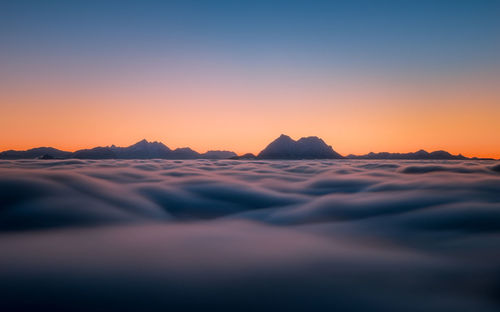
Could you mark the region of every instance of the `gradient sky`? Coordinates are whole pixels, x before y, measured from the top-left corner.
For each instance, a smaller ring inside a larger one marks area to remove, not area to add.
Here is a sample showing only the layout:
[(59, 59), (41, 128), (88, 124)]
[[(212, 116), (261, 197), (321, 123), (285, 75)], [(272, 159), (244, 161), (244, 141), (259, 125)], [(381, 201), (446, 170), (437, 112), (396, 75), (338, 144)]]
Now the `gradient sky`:
[(143, 138), (162, 141), (172, 148), (187, 146), (201, 152), (211, 149), (230, 149), (238, 153), (257, 152), (278, 135), (285, 133), (295, 138), (312, 135), (320, 136), (341, 154), (389, 151), (409, 152), (422, 148), (429, 150), (443, 149), (469, 156), (500, 157), (500, 1), (290, 1), (12, 1), (0, 1), (0, 150), (48, 146), (69, 150), (100, 145), (129, 145)]

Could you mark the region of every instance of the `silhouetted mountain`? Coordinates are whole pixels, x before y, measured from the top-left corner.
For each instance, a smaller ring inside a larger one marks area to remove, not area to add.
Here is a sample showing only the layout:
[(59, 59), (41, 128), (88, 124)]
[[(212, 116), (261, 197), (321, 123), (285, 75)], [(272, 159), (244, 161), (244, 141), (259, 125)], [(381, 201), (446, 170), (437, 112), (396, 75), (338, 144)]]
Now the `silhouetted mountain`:
[(364, 155), (351, 155), (344, 157), (336, 152), (321, 139), (314, 136), (302, 138), (296, 141), (283, 134), (272, 142), (256, 156), (250, 153), (238, 156), (234, 152), (213, 150), (201, 154), (187, 147), (172, 150), (160, 142), (149, 142), (145, 139), (127, 147), (110, 146), (79, 150), (73, 153), (56, 149), (51, 147), (39, 147), (23, 151), (11, 150), (0, 152), (0, 159), (66, 159), (70, 158), (89, 159), (214, 159), (338, 159), (342, 158), (355, 159), (397, 159), (420, 160), (491, 160), (491, 158), (468, 158), (461, 155), (453, 155), (445, 151), (436, 151), (429, 153), (423, 150), (412, 153), (371, 153)]
[(89, 149), (85, 149), (79, 150), (73, 153), (70, 158), (85, 159), (114, 159), (118, 157), (110, 147), (94, 147), (96, 148)]
[(496, 172), (500, 173), (500, 164), (498, 164), (496, 165), (492, 167), (491, 166), (491, 170), (495, 171)]
[(200, 155), (202, 157), (200, 158), (209, 159), (228, 159), (238, 155), (235, 153), (231, 151), (221, 151), (215, 150), (213, 151), (207, 151), (207, 152)]
[(234, 159), (249, 160), (258, 158), (253, 154), (251, 153), (246, 153), (246, 154), (239, 156), (234, 156), (230, 158), (232, 159)]
[(70, 157), (72, 153), (60, 150), (50, 147), (39, 147), (23, 151), (9, 150), (0, 153), (0, 159), (32, 159), (39, 158), (45, 155), (50, 156), (54, 158), (66, 158)]
[(461, 160), (470, 159), (460, 154), (458, 155), (453, 155), (445, 151), (436, 151), (429, 153), (424, 150), (420, 150), (413, 153), (387, 153), (389, 152), (375, 153), (371, 152), (371, 153), (364, 155), (348, 155), (347, 158), (354, 159), (396, 159), (419, 160)]
[(146, 159), (163, 158), (167, 158), (172, 151), (166, 146), (160, 142), (149, 142), (144, 139), (136, 143), (127, 147), (119, 147), (111, 146), (110, 148), (115, 154), (117, 158), (124, 159)]
[(257, 158), (262, 159), (339, 159), (344, 157), (337, 153), (321, 139), (314, 136), (301, 138), (297, 142), (288, 136), (283, 134), (268, 145), (264, 150), (260, 152)]
[(190, 148), (186, 147), (182, 148), (178, 148), (172, 151), (166, 158), (171, 159), (197, 159), (201, 158), (201, 155), (195, 151)]
[(127, 147), (118, 147), (114, 145), (107, 147), (97, 147), (90, 149), (84, 149), (73, 152), (67, 152), (48, 147), (41, 147), (23, 151), (8, 150), (0, 153), (0, 159), (65, 159), (69, 158), (88, 159), (153, 159), (157, 158), (162, 159), (228, 159), (237, 155), (230, 151), (211, 151), (201, 154), (187, 147), (172, 150), (160, 142), (149, 142), (144, 139), (136, 143)]

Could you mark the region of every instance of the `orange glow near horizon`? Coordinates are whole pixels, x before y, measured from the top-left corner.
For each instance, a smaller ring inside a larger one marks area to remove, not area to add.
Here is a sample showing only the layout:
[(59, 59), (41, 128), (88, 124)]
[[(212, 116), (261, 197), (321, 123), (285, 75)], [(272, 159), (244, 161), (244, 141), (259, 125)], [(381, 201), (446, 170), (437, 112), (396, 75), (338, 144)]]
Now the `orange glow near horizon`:
[(437, 83), (408, 81), (395, 83), (396, 79), (329, 79), (313, 80), (276, 77), (261, 81), (257, 79), (238, 79), (221, 75), (213, 79), (200, 75), (198, 79), (174, 82), (158, 76), (139, 83), (135, 80), (99, 81), (84, 84), (80, 81), (50, 81), (15, 82), (3, 84), (0, 96), (2, 111), (0, 118), (0, 150), (28, 148), (46, 146), (72, 151), (79, 149), (110, 145), (127, 146), (145, 138), (150, 141), (161, 141), (171, 148), (188, 146), (199, 152), (218, 149), (231, 150), (239, 154), (250, 152), (257, 153), (283, 132), (295, 139), (312, 135), (320, 137), (342, 155), (376, 152), (412, 152), (422, 148), (430, 151), (443, 149), (453, 154), (461, 153), (467, 156), (500, 158), (500, 147), (498, 143), (500, 108), (500, 95), (496, 89), (496, 76), (485, 75), (479, 79), (448, 79)]

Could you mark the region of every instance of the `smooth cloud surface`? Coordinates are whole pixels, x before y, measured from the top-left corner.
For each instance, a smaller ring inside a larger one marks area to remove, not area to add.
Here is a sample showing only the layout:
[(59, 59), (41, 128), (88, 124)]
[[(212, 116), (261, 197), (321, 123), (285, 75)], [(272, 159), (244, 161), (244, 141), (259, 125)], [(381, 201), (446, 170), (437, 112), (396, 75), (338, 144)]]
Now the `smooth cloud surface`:
[(12, 311), (24, 309), (134, 311), (194, 310), (243, 311), (247, 310), (364, 311), (496, 311), (500, 308), (500, 253), (500, 176), (497, 163), (486, 161), (379, 161), (345, 160), (310, 161), (108, 160), (91, 161), (75, 160), (53, 161), (20, 160), (0, 162), (0, 290), (3, 294), (0, 309)]

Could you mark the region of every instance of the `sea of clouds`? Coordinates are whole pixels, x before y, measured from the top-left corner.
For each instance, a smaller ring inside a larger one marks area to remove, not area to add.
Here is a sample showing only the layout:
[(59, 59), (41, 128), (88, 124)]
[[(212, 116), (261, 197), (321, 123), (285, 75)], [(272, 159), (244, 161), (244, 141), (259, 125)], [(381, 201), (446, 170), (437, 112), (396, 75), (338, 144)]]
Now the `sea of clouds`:
[(390, 161), (340, 160), (295, 161), (168, 160), (18, 160), (0, 162), (0, 311), (196, 311), (498, 311), (500, 307), (500, 165), (493, 161)]

